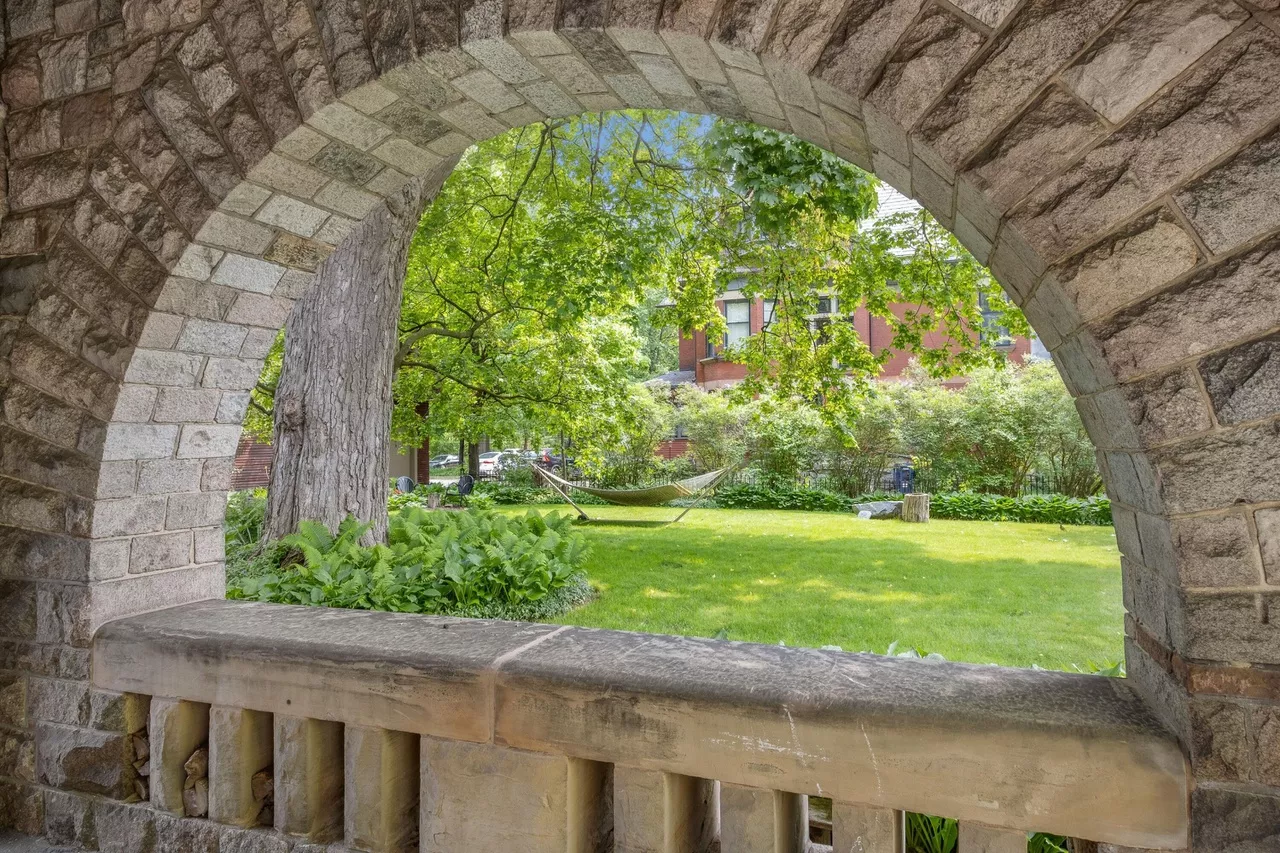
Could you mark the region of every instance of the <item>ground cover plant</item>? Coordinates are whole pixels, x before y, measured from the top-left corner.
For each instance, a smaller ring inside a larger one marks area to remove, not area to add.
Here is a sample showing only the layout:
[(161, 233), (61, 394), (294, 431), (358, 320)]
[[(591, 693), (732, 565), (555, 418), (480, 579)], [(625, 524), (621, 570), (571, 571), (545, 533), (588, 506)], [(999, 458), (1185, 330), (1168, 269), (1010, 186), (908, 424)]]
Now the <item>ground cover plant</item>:
[(585, 537), (560, 513), (501, 514), (492, 511), (432, 512), (410, 504), (391, 514), (386, 544), (360, 545), (368, 526), (349, 517), (335, 532), (316, 522), (303, 522), (298, 532), (266, 545), (242, 542), (245, 527), (261, 514), (261, 499), (241, 495), (228, 506), (228, 597), (279, 603), (490, 618), (541, 620), (562, 613), (591, 595), (582, 571), (587, 552)]
[(884, 651), (891, 643), (936, 652), (949, 660), (1065, 670), (1094, 671), (1123, 658), (1123, 614), (1119, 557), (1112, 529), (1098, 526), (938, 520), (922, 525), (860, 520), (850, 514), (767, 511), (695, 510), (677, 525), (656, 526), (672, 517), (672, 508), (592, 508), (592, 515), (618, 523), (581, 526), (592, 552), (583, 566), (599, 596), (553, 621), (578, 625), (813, 647), (836, 646), (849, 651)]

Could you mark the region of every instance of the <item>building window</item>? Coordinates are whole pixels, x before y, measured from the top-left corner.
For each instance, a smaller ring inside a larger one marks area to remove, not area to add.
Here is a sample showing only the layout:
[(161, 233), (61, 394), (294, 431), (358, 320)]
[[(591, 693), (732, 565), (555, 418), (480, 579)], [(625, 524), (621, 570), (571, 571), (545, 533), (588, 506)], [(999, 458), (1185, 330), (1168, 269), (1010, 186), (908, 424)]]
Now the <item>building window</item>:
[(1011, 347), (1015, 343), (1007, 328), (999, 324), (999, 314), (990, 307), (986, 294), (979, 293), (979, 306), (982, 316), (982, 322), (981, 337), (984, 342), (989, 341), (998, 347)]
[(762, 328), (768, 327), (775, 320), (776, 314), (776, 300), (770, 299), (764, 299), (762, 305)]
[(735, 278), (728, 281), (725, 287), (726, 291), (738, 291), (742, 290), (746, 283), (746, 277), (738, 277), (740, 278)]
[(816, 313), (820, 315), (825, 314), (830, 314), (835, 312), (835, 306), (836, 302), (834, 297), (820, 297), (818, 300)]
[(708, 336), (705, 341), (705, 345), (704, 358), (713, 358), (716, 354), (716, 348), (712, 339)]
[(741, 301), (725, 302), (724, 315), (727, 326), (727, 331), (725, 335), (725, 346), (729, 347), (747, 339), (750, 334), (750, 302), (743, 300)]

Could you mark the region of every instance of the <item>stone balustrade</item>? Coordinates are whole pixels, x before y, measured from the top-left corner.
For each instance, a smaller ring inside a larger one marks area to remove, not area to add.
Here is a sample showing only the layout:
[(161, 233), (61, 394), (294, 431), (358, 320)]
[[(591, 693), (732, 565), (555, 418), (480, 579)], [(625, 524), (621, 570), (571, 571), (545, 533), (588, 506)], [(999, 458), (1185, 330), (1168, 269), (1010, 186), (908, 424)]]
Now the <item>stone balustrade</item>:
[(901, 853), (904, 810), (958, 818), (965, 853), (1023, 853), (1030, 830), (1141, 848), (1180, 849), (1187, 845), (1189, 778), (1183, 754), (1122, 679), (544, 625), (209, 601), (107, 623), (93, 641), (93, 678), (98, 687), (150, 699), (150, 803), (131, 808), (166, 819), (184, 815), (183, 790), (195, 786), (187, 760), (207, 747), (207, 819), (183, 818), (183, 824), (239, 828), (271, 843), (242, 849), (475, 851), (697, 853), (719, 846), (726, 853), (798, 853), (808, 848), (807, 796), (831, 797), (833, 848), (841, 853)]

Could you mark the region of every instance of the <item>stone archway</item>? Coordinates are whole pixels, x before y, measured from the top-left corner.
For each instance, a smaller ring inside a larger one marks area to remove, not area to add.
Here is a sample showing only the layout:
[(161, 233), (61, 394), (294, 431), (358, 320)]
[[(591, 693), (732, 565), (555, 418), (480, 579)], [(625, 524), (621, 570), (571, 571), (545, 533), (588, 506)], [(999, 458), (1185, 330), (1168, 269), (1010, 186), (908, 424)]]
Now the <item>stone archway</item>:
[(42, 826), (40, 786), (110, 793), (111, 780), (77, 778), (66, 760), (70, 750), (110, 749), (120, 699), (89, 691), (87, 644), (105, 620), (222, 594), (222, 501), (246, 400), (271, 340), (318, 263), (356, 222), (411, 177), (440, 169), (471, 142), (543, 117), (626, 107), (666, 107), (743, 118), (794, 132), (864, 167), (923, 203), (993, 270), (1053, 352), (1099, 449), (1124, 561), (1130, 677), (1188, 750), (1196, 777), (1195, 828), (1199, 850), (1273, 842), (1280, 814), (1280, 635), (1269, 609), (1280, 600), (1280, 174), (1280, 14), (1276, 0), (802, 0), (784, 3), (564, 0), (557, 7), (524, 0), (314, 0), (127, 0), (122, 4), (10, 2), (1, 93), (7, 106), (9, 210), (0, 230), (0, 386), (4, 409), (0, 467), (1, 686), (23, 711), (4, 720), (20, 759), (0, 772), (0, 803), (28, 830)]

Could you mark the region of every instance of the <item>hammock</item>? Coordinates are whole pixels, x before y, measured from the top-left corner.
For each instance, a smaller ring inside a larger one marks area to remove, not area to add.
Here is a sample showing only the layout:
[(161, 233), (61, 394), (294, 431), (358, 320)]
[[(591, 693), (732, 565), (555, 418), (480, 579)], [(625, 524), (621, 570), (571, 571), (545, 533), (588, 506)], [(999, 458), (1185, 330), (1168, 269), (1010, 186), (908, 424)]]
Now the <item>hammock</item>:
[[(569, 481), (550, 471), (539, 467), (535, 470), (542, 476), (575, 507), (584, 519), (590, 518), (567, 494), (568, 489), (577, 489), (616, 505), (639, 507), (649, 507), (658, 506), (673, 500), (697, 495), (700, 502), (704, 492), (712, 488), (733, 469), (725, 468), (668, 484), (649, 487), (628, 489), (607, 489), (583, 486)], [(674, 520), (678, 521), (694, 506), (690, 506)]]

